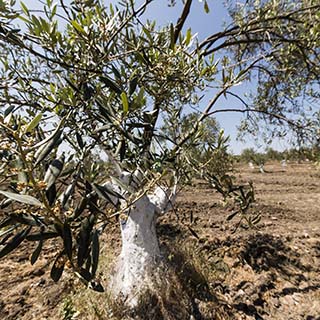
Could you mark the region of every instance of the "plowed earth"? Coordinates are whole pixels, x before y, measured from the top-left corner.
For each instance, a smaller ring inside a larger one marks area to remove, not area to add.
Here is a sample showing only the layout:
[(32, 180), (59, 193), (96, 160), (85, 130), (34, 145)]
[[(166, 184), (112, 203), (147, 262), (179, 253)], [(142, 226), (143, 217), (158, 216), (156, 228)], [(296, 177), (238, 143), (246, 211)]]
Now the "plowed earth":
[[(238, 228), (236, 232), (232, 233), (237, 222), (225, 220), (229, 210), (224, 207), (218, 194), (204, 183), (198, 183), (193, 186), (189, 186), (180, 194), (176, 208), (177, 215), (171, 212), (160, 219), (158, 230), (162, 245), (177, 241), (192, 246), (205, 258), (207, 270), (211, 276), (208, 284), (229, 311), (225, 313), (226, 319), (272, 319), (295, 320), (299, 319), (312, 320), (320, 319), (320, 173), (310, 163), (298, 164), (289, 164), (284, 168), (275, 163), (266, 166), (266, 174), (244, 167), (236, 175), (239, 180), (244, 182), (252, 180), (256, 191), (256, 201), (253, 210), (261, 213), (262, 220), (255, 229)], [(38, 261), (32, 267), (29, 259), (33, 249), (32, 244), (25, 242), (14, 252), (0, 260), (0, 319), (29, 319), (62, 319), (60, 304), (76, 285), (76, 281), (67, 271), (58, 284), (50, 280), (50, 266), (48, 262), (62, 244), (53, 242), (49, 243)], [(198, 311), (189, 319), (215, 319), (214, 312), (210, 318), (210, 303), (200, 297), (194, 300)], [(119, 247), (118, 232), (116, 226), (102, 238), (104, 250), (117, 252)], [(79, 312), (76, 319), (88, 319)]]

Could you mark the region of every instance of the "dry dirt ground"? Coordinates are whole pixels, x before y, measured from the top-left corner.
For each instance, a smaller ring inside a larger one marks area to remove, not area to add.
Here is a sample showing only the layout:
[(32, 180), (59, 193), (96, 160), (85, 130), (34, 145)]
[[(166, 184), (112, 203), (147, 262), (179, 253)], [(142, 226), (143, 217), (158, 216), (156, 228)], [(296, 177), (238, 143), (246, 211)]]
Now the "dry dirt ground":
[[(237, 172), (238, 179), (244, 182), (252, 180), (256, 191), (256, 201), (253, 210), (261, 213), (262, 219), (255, 229), (240, 228), (232, 234), (236, 222), (226, 222), (227, 211), (218, 195), (203, 182), (188, 187), (179, 197), (175, 213), (170, 212), (159, 220), (158, 230), (162, 244), (168, 259), (184, 279), (192, 279), (187, 286), (193, 290), (191, 308), (187, 319), (272, 319), (295, 320), (299, 319), (312, 320), (320, 320), (320, 174), (310, 163), (298, 164), (289, 164), (285, 169), (276, 163), (266, 166), (266, 173), (262, 174), (246, 167)], [(85, 289), (67, 272), (57, 284), (50, 279), (50, 267), (47, 262), (60, 244), (52, 242), (35, 265), (31, 266), (29, 260), (32, 249), (30, 243), (23, 243), (18, 250), (0, 261), (0, 319), (69, 319), (110, 319), (107, 313), (100, 311), (103, 307), (97, 295), (85, 294), (89, 289)], [(103, 239), (102, 253), (111, 259), (119, 249), (118, 233), (115, 225)], [(100, 267), (101, 279), (103, 283), (107, 279), (104, 267)], [(199, 281), (189, 273), (200, 273)], [(209, 299), (205, 292), (210, 292), (215, 299)]]

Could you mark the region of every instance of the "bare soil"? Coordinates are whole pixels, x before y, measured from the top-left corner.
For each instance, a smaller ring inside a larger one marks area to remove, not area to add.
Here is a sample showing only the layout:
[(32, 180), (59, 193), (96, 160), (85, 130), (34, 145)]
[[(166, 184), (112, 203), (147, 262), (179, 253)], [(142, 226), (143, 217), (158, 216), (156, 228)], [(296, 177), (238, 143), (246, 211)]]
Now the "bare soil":
[[(262, 174), (248, 168), (242, 168), (236, 174), (239, 180), (244, 182), (252, 180), (256, 191), (256, 201), (253, 210), (261, 213), (261, 221), (256, 228), (247, 229), (240, 227), (233, 233), (237, 221), (227, 222), (228, 209), (224, 207), (219, 195), (205, 183), (198, 183), (185, 189), (180, 196), (174, 212), (170, 212), (160, 219), (158, 229), (162, 246), (173, 266), (180, 271), (181, 279), (194, 279), (186, 286), (186, 290), (192, 290), (192, 308), (187, 319), (247, 319), (320, 320), (320, 173), (310, 163), (298, 164), (290, 164), (284, 169), (277, 163), (266, 165), (266, 173)], [(32, 252), (32, 244), (25, 242), (16, 251), (0, 261), (0, 319), (63, 319), (60, 305), (73, 293), (82, 291), (78, 283), (67, 271), (58, 284), (50, 280), (50, 261), (60, 244), (51, 242), (37, 263), (31, 266), (29, 259)], [(103, 250), (113, 254), (119, 250), (118, 230), (114, 225), (103, 238)], [(74, 319), (88, 319), (87, 315), (75, 311)], [(196, 270), (203, 277), (198, 280), (194, 277), (189, 275)], [(90, 319), (110, 319), (93, 314)], [(107, 278), (100, 269), (102, 281)], [(216, 298), (208, 299), (207, 291)], [(190, 262), (182, 260), (187, 256), (191, 258)]]

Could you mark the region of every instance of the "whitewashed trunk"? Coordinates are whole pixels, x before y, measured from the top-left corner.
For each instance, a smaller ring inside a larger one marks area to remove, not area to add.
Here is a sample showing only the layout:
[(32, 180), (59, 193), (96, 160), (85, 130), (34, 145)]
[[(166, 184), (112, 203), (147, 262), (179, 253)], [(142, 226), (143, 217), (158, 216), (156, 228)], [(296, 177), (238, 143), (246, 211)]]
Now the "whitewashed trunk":
[(167, 206), (174, 200), (175, 195), (171, 194), (168, 196), (167, 190), (158, 187), (153, 194), (149, 196), (145, 195), (137, 201), (134, 204), (127, 212), (127, 219), (120, 222), (122, 241), (122, 247), (120, 255), (118, 259), (110, 285), (111, 292), (114, 297), (123, 299), (127, 305), (133, 307), (137, 306), (140, 296), (148, 289), (152, 290), (153, 278), (161, 261), (159, 245), (155, 227), (156, 219), (157, 215), (167, 210), (171, 206)]

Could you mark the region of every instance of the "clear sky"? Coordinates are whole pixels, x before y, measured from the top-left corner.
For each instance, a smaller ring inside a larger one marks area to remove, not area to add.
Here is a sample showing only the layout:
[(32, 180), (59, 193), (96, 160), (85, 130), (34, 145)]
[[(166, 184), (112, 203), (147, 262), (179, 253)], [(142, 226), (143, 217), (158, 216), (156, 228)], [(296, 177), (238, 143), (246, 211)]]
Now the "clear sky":
[[(192, 5), (191, 12), (185, 24), (185, 28), (191, 27), (193, 33), (197, 33), (200, 41), (210, 35), (222, 29), (224, 25), (229, 21), (228, 13), (223, 0), (207, 0), (210, 10), (209, 14), (204, 12), (204, 2), (200, 0), (194, 0)], [(236, 154), (240, 153), (243, 148), (252, 147), (258, 149), (254, 142), (252, 137), (247, 136), (245, 142), (237, 141), (237, 126), (239, 125), (243, 115), (236, 113), (219, 113), (216, 117), (221, 127), (225, 129), (225, 133), (230, 136), (230, 150)], [(144, 16), (152, 20), (156, 20), (158, 26), (164, 25), (172, 22), (176, 22), (182, 10), (182, 0), (176, 0), (176, 5), (173, 7), (169, 7), (170, 0), (155, 0), (147, 9)], [(217, 109), (226, 108), (231, 108), (240, 107), (239, 101), (229, 96), (228, 99), (221, 98), (216, 107)], [(241, 96), (255, 88), (254, 83), (249, 84), (243, 84), (232, 90)], [(271, 147), (280, 150), (289, 146), (285, 141), (274, 140)], [(38, 10), (39, 6), (34, 7), (39, 1), (31, 0), (26, 0), (22, 1), (30, 8)], [(214, 94), (209, 91), (207, 94), (208, 99), (203, 101), (203, 108), (208, 101)], [(105, 0), (106, 3), (116, 3), (116, 0)], [(261, 144), (260, 151), (264, 149), (265, 145)], [(70, 0), (64, 0), (65, 4), (70, 3)], [(137, 0), (138, 4), (144, 2), (141, 0)]]

